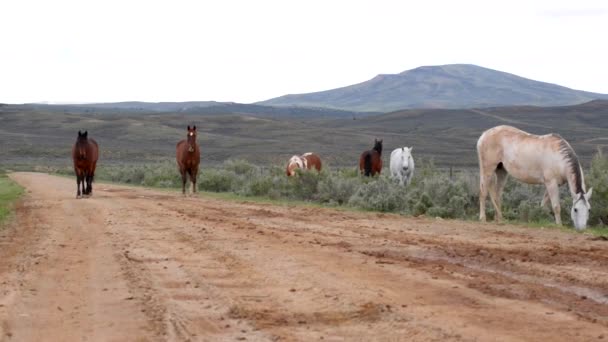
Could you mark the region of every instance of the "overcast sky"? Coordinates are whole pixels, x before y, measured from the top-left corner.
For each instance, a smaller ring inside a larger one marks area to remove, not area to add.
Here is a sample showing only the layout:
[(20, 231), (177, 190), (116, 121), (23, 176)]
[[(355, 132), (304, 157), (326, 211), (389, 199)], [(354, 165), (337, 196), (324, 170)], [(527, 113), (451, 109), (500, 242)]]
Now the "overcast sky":
[(1, 0), (0, 5), (0, 103), (48, 102), (174, 101), (201, 100), (231, 101), (249, 103), (287, 94), (325, 90), (364, 81), (382, 73), (397, 73), (423, 65), (469, 63), (582, 90), (608, 93), (608, 1), (431, 1), (417, 1), (243, 0), (194, 1), (64, 0)]

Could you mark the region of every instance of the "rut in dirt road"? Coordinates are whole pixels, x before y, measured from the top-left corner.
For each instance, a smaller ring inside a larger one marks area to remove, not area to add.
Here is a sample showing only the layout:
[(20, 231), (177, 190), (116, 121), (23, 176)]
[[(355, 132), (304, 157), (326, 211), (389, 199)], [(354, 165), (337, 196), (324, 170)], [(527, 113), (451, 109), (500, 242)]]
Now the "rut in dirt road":
[(14, 224), (0, 232), (0, 336), (6, 340), (116, 341), (197, 340), (298, 341), (323, 340), (466, 340), (600, 340), (608, 337), (608, 244), (583, 234), (466, 222), (408, 218), (395, 215), (350, 212), (299, 206), (252, 203), (185, 197), (176, 193), (102, 184), (98, 184), (93, 198), (77, 200), (72, 197), (73, 180), (36, 173), (18, 173), (10, 176), (29, 190), (18, 209)]

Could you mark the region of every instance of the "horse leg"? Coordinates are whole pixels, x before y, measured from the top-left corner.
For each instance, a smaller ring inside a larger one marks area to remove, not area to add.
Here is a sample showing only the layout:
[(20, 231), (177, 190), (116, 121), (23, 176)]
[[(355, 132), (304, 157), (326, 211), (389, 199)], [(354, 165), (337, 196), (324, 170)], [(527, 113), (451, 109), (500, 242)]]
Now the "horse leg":
[(81, 175), (77, 173), (76, 178), (77, 176), (77, 194), (76, 198), (80, 198), (81, 196), (80, 184), (81, 182)]
[(496, 215), (495, 220), (498, 222), (502, 221), (502, 206), (501, 208), (502, 200), (502, 196), (504, 188), (507, 178), (507, 172), (503, 168), (499, 168), (495, 171), (496, 175), (496, 182), (490, 194), (491, 199), (496, 209)]
[(561, 216), (561, 210), (559, 198), (559, 187), (556, 181), (552, 180), (545, 183), (547, 193), (551, 202), (552, 207), (555, 219), (557, 225), (562, 225)]
[(92, 185), (94, 181), (94, 171), (90, 173), (89, 178), (89, 193), (92, 197)]
[(194, 195), (196, 192), (196, 185), (197, 175), (198, 169), (195, 169), (191, 171), (190, 177), (192, 184), (193, 188), (192, 191)]
[(541, 207), (546, 207), (547, 205), (550, 201), (549, 194), (547, 190), (546, 190), (544, 194), (543, 199), (541, 201)]
[(480, 204), (480, 221), (485, 222), (486, 220), (486, 200), (489, 190), (490, 182), (492, 181), (493, 171), (488, 172), (480, 167), (480, 194), (479, 198)]
[(86, 178), (87, 182), (87, 195), (90, 196), (92, 195), (92, 177), (89, 173)]
[(83, 197), (88, 195), (88, 172), (84, 172), (83, 177)]
[(182, 179), (182, 194), (185, 195), (185, 188), (187, 180), (187, 174), (185, 170), (181, 171), (180, 171)]

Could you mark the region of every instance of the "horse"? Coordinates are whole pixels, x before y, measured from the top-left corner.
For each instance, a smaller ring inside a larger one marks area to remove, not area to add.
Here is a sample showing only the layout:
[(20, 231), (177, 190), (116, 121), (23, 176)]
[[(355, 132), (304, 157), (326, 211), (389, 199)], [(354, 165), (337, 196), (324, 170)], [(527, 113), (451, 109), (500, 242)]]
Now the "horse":
[(295, 175), (295, 170), (300, 169), (309, 170), (314, 168), (319, 172), (321, 171), (322, 165), (320, 157), (316, 153), (309, 152), (300, 156), (296, 155), (292, 156), (289, 161), (286, 168), (286, 172), (287, 176), (291, 176)]
[(195, 125), (191, 128), (188, 124), (187, 129), (187, 138), (178, 142), (176, 146), (176, 160), (182, 179), (182, 193), (186, 195), (186, 185), (189, 175), (193, 188), (193, 193), (196, 193), (196, 182), (200, 161), (200, 148), (196, 141), (197, 134)]
[[(77, 194), (76, 198), (92, 195), (92, 185), (99, 154), (98, 143), (93, 139), (88, 137), (88, 131), (82, 132), (78, 130), (78, 137), (72, 149), (72, 156), (74, 168), (77, 180)], [(82, 185), (82, 192), (81, 189), (81, 183)]]
[(381, 173), (382, 167), (382, 156), (381, 158), (382, 150), (382, 140), (375, 139), (374, 146), (372, 150), (368, 150), (363, 152), (360, 157), (359, 164), (359, 168), (362, 175), (369, 176), (374, 176)]
[(586, 191), (583, 172), (577, 156), (573, 149), (567, 141), (557, 134), (533, 135), (513, 127), (503, 125), (486, 130), (480, 137), (477, 143), (477, 149), (480, 171), (480, 221), (486, 221), (485, 201), (489, 191), (491, 202), (496, 211), (496, 221), (502, 220), (501, 205), (501, 197), (508, 174), (523, 182), (530, 184), (545, 184), (546, 190), (540, 205), (545, 206), (549, 200), (552, 206), (556, 224), (561, 225), (561, 211), (559, 197), (559, 186), (567, 182), (571, 194), (573, 203), (571, 211), (571, 218), (577, 230), (585, 229), (588, 220), (592, 190)]
[(413, 148), (414, 147), (402, 147), (396, 149), (391, 152), (390, 161), (390, 167), (391, 177), (396, 180), (398, 180), (401, 186), (410, 184), (414, 173), (415, 166), (413, 157), (411, 153)]

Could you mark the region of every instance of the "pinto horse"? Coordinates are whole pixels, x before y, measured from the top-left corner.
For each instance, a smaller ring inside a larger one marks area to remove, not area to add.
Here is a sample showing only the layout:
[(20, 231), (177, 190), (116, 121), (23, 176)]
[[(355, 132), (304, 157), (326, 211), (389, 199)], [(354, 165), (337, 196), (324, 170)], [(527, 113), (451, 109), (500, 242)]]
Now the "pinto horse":
[[(83, 133), (79, 130), (77, 139), (72, 149), (72, 156), (74, 169), (77, 179), (77, 198), (84, 196), (92, 196), (92, 184), (94, 179), (94, 175), (99, 154), (98, 145), (94, 139), (88, 137), (88, 130)], [(82, 185), (82, 192), (81, 189), (81, 183)]]
[(560, 185), (567, 183), (573, 200), (571, 215), (574, 225), (577, 230), (585, 229), (588, 220), (592, 190), (586, 191), (582, 169), (576, 154), (568, 142), (557, 134), (549, 134), (540, 136), (527, 133), (511, 126), (502, 125), (486, 130), (480, 137), (477, 144), (480, 172), (480, 221), (486, 221), (485, 203), (489, 191), (491, 202), (496, 211), (496, 221), (502, 220), (501, 208), (501, 197), (508, 173), (520, 181), (530, 184), (544, 184), (547, 189), (540, 206), (544, 206), (550, 200), (555, 218), (556, 224), (561, 225), (559, 190)]
[(196, 141), (197, 134), (196, 130), (196, 126), (191, 127), (187, 126), (187, 138), (178, 142), (176, 146), (176, 158), (178, 166), (182, 179), (182, 192), (185, 196), (185, 190), (188, 177), (189, 175), (193, 188), (193, 193), (196, 193), (196, 182), (200, 161), (200, 151), (199, 146)]
[(359, 162), (359, 168), (362, 175), (369, 176), (374, 176), (381, 173), (382, 167), (382, 140), (375, 139), (375, 141), (373, 149), (365, 151), (361, 154)]
[(300, 156), (296, 155), (292, 156), (289, 161), (287, 166), (286, 171), (287, 176), (291, 176), (295, 175), (295, 170), (299, 168), (305, 170), (313, 168), (320, 172), (321, 170), (322, 164), (319, 156), (312, 152), (308, 152)]

